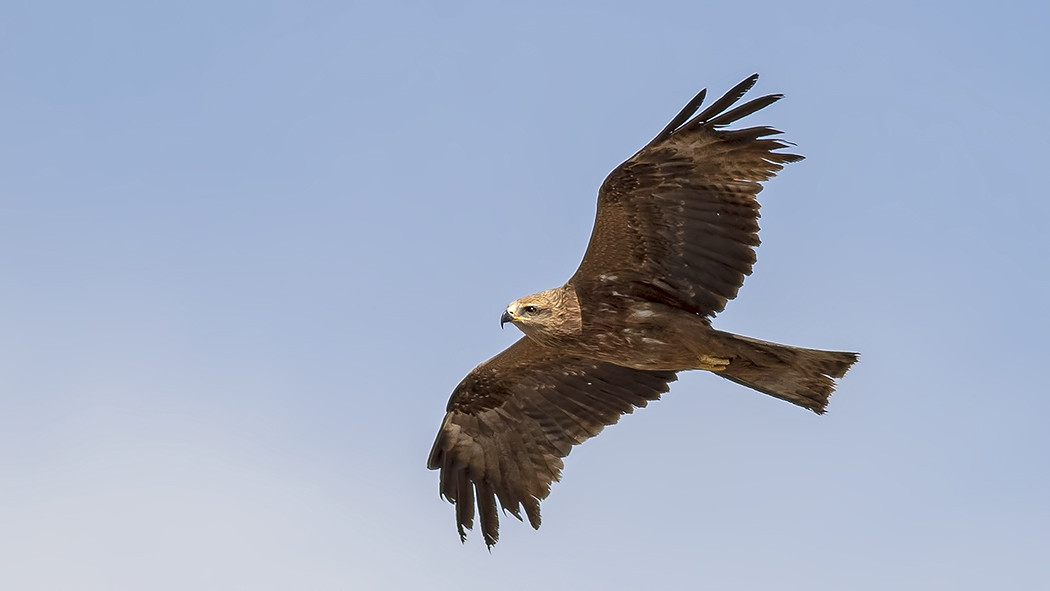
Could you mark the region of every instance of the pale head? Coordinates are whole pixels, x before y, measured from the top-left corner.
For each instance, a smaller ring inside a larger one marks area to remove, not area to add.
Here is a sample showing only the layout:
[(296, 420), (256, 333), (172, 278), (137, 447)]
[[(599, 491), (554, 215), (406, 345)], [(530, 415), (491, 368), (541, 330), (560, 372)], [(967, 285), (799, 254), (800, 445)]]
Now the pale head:
[(558, 338), (580, 333), (582, 329), (579, 304), (575, 292), (569, 287), (564, 287), (548, 290), (520, 298), (510, 303), (501, 318), (501, 325), (509, 321), (527, 335), (541, 342), (553, 340)]

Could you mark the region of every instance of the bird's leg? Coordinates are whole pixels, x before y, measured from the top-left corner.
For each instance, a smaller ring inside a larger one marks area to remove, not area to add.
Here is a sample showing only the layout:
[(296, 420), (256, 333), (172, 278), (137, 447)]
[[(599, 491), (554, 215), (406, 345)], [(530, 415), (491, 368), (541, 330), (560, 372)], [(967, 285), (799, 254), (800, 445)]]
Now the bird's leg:
[(707, 371), (718, 372), (725, 370), (730, 364), (730, 359), (708, 355), (700, 355), (698, 359), (699, 363), (698, 369), (709, 370)]

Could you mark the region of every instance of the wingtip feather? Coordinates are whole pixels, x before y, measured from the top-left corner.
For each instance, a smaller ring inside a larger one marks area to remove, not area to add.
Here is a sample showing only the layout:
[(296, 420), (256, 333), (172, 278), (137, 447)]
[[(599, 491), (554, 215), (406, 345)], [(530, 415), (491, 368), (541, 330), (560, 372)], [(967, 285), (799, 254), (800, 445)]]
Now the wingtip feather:
[(734, 109), (725, 111), (753, 88), (759, 78), (759, 74), (755, 73), (737, 84), (705, 109), (698, 115), (693, 115), (698, 111), (706, 96), (707, 89), (701, 90), (668, 124), (648, 145), (652, 145), (666, 140), (678, 130), (703, 125), (709, 125), (713, 127), (722, 127), (745, 117), (783, 98), (782, 94), (767, 95), (750, 101)]
[(736, 102), (754, 86), (758, 79), (758, 74), (756, 73), (739, 83), (714, 102), (692, 120), (699, 124), (706, 123), (712, 118), (716, 116)]
[(650, 143), (651, 144), (667, 139), (676, 130), (682, 125), (687, 122), (692, 115), (699, 109), (706, 97), (707, 89), (703, 89), (688, 103), (681, 110)]

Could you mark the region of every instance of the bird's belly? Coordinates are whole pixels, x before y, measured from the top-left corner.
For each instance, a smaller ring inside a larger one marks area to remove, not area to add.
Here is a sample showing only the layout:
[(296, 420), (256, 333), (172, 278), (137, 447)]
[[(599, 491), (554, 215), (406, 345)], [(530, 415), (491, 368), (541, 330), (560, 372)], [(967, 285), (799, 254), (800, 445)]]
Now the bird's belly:
[(697, 353), (679, 339), (663, 331), (647, 330), (635, 328), (627, 328), (616, 331), (599, 332), (592, 335), (582, 345), (585, 354), (593, 358), (623, 366), (641, 370), (679, 371), (697, 367)]

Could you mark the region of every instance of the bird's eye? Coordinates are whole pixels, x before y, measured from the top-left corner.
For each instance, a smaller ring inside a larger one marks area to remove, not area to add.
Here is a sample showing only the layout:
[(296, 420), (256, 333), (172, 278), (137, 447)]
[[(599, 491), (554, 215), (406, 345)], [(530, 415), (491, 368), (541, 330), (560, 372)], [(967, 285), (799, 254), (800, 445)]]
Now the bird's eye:
[(523, 307), (523, 311), (528, 314), (534, 314), (537, 312), (537, 308), (535, 306), (529, 305)]

